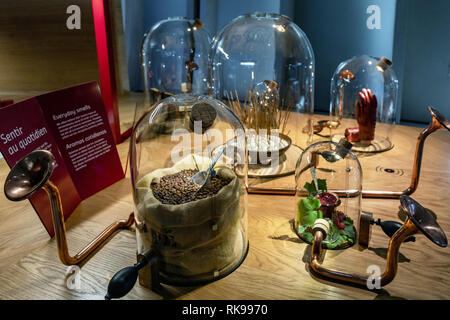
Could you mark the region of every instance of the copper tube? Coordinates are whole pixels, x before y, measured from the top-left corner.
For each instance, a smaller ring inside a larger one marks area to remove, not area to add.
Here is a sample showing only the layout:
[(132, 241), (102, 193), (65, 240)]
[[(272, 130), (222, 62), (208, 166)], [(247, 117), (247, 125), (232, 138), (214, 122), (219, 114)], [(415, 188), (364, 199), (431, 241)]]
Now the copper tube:
[[(326, 278), (355, 284), (363, 286), (367, 286), (367, 281), (370, 277), (354, 273), (347, 273), (326, 268), (320, 265), (320, 257), (322, 253), (322, 242), (324, 238), (324, 234), (319, 228), (314, 234), (314, 239), (312, 247), (312, 251), (309, 264), (311, 269), (316, 273)], [(414, 223), (408, 218), (404, 224), (392, 237), (389, 242), (386, 267), (385, 271), (380, 277), (380, 285), (384, 286), (390, 283), (394, 278), (397, 272), (399, 249), (402, 242), (412, 235), (416, 234), (418, 230)]]
[[(414, 156), (410, 186), (402, 191), (365, 190), (362, 191), (362, 198), (377, 198), (398, 199), (403, 195), (410, 195), (414, 193), (418, 187), (423, 153), (423, 149), (426, 138), (435, 131), (441, 129), (446, 129), (450, 131), (450, 125), (446, 119), (435, 109), (429, 106), (428, 111), (432, 114), (432, 119), (428, 127), (421, 132), (418, 137)], [(248, 194), (260, 194), (283, 195), (289, 195), (293, 196), (297, 193), (295, 189), (277, 189), (254, 187), (248, 187)]]
[(257, 194), (276, 195), (280, 195), (293, 196), (297, 193), (295, 189), (281, 188), (274, 189), (270, 188), (252, 187), (248, 187), (247, 190), (249, 194)]
[(51, 206), (52, 218), (55, 232), (55, 236), (57, 244), (59, 257), (62, 263), (66, 265), (77, 265), (84, 261), (91, 253), (101, 245), (117, 230), (130, 227), (134, 221), (134, 213), (130, 214), (127, 220), (120, 220), (112, 224), (96, 237), (86, 246), (79, 251), (73, 258), (69, 253), (66, 235), (66, 231), (63, 212), (61, 200), (57, 187), (49, 180), (43, 185), (43, 188), (48, 194)]
[(428, 109), (432, 116), (432, 119), (428, 127), (422, 131), (419, 135), (417, 140), (416, 147), (413, 164), (411, 180), (410, 186), (403, 191), (399, 192), (389, 191), (364, 191), (363, 189), (362, 196), (365, 198), (388, 198), (397, 199), (404, 195), (410, 195), (414, 193), (418, 187), (423, 153), (423, 149), (426, 138), (432, 133), (440, 129), (445, 129), (450, 130), (447, 120), (436, 110), (429, 106)]
[(5, 182), (4, 191), (7, 198), (12, 201), (21, 201), (28, 198), (34, 194), (39, 190), (44, 189), (48, 195), (51, 209), (52, 219), (58, 250), (59, 257), (62, 263), (69, 265), (74, 265), (81, 264), (88, 256), (108, 239), (116, 230), (130, 227), (134, 221), (134, 213), (131, 213), (127, 220), (121, 220), (112, 224), (73, 257), (69, 254), (68, 249), (63, 210), (62, 204), (58, 188), (49, 180), (56, 165), (56, 161), (53, 155), (47, 150), (35, 150), (24, 157), (15, 164), (8, 175)]
[[(248, 187), (247, 189), (249, 194), (260, 194), (281, 195), (292, 196), (296, 195), (303, 196), (308, 196), (308, 192), (306, 191), (301, 191), (303, 190), (296, 191), (295, 189), (285, 188), (280, 188), (274, 189), (254, 187)], [(360, 192), (356, 190), (351, 192), (347, 190), (329, 190), (329, 192), (332, 192), (336, 194), (340, 197), (354, 197), (359, 196)]]

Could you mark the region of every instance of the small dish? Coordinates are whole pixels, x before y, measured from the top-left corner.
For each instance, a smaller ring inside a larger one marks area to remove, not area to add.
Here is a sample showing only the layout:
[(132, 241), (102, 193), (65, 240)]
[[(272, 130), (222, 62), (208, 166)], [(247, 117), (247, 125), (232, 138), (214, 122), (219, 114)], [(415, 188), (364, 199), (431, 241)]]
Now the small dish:
[(268, 164), (272, 162), (273, 158), (278, 152), (278, 157), (282, 157), (287, 150), (288, 150), (292, 143), (291, 138), (284, 134), (279, 133), (278, 135), (249, 135), (247, 138), (247, 148), (249, 155), (249, 164)]

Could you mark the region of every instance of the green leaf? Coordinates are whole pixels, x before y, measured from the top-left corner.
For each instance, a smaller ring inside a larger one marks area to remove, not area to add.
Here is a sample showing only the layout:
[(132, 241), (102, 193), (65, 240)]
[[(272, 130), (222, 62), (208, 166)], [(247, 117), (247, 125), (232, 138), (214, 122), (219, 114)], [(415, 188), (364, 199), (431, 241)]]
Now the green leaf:
[(304, 187), (308, 192), (308, 196), (313, 196), (318, 193), (317, 192), (317, 191), (315, 187), (314, 183), (310, 183), (306, 182), (304, 186)]
[(340, 245), (346, 241), (347, 240), (343, 237), (342, 236), (338, 237), (335, 241), (330, 243), (331, 242), (327, 243), (327, 248), (331, 249), (335, 249), (335, 248), (340, 246)]
[(301, 225), (309, 226), (313, 225), (316, 219), (322, 217), (322, 213), (319, 209), (321, 205), (320, 200), (314, 197), (307, 197), (309, 198), (304, 198), (298, 201), (297, 206), (298, 207), (297, 218)]
[(328, 239), (335, 238), (335, 240), (331, 242), (325, 241), (327, 248), (332, 249), (337, 248), (347, 242), (354, 243), (356, 239), (356, 234), (355, 230), (353, 226), (353, 220), (347, 217), (344, 220), (345, 228), (342, 230), (337, 227), (333, 221), (330, 232)]
[(298, 229), (298, 233), (301, 234), (305, 233), (308, 227), (308, 226), (303, 225), (299, 225)]
[(349, 225), (353, 226), (354, 224), (353, 220), (349, 217), (347, 216), (345, 216), (344, 221), (344, 223), (346, 226)]
[(353, 240), (356, 236), (355, 230), (353, 226), (354, 225), (345, 226), (345, 229), (340, 231), (340, 232), (348, 238)]
[(324, 179), (317, 179), (317, 183), (319, 190), (317, 190), (315, 185), (314, 180), (310, 183), (306, 182), (304, 186), (304, 187), (308, 192), (308, 196), (310, 197), (315, 195), (321, 192), (325, 192), (327, 191), (327, 187), (326, 180)]
[(331, 228), (330, 232), (331, 231), (333, 233), (339, 233), (340, 229), (338, 228), (334, 222), (333, 220)]
[(305, 239), (302, 239), (306, 242), (311, 244), (313, 242), (314, 238), (313, 234), (309, 232), (305, 232), (303, 233), (302, 234), (303, 238)]
[(322, 192), (326, 192), (327, 190), (327, 184), (325, 179), (319, 179), (317, 181), (318, 183), (318, 187), (321, 193)]

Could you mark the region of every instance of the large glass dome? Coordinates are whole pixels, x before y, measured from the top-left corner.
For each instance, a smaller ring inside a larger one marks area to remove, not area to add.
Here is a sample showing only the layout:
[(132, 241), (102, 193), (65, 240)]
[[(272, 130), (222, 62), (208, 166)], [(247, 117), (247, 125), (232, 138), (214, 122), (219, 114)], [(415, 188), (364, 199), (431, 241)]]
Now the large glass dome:
[[(162, 282), (177, 285), (193, 285), (222, 278), (238, 267), (245, 257), (248, 249), (247, 230), (247, 156), (245, 131), (241, 123), (223, 103), (207, 96), (178, 95), (163, 100), (151, 108), (137, 123), (133, 131), (130, 148), (130, 165), (134, 199), (136, 210), (138, 255), (150, 249), (156, 251), (161, 260), (159, 265)], [(193, 178), (201, 170), (207, 170), (204, 183)], [(212, 165), (212, 171), (207, 169)]]
[(328, 249), (341, 249), (350, 247), (357, 242), (357, 230), (361, 212), (362, 180), (362, 171), (358, 158), (351, 150), (352, 144), (343, 139), (338, 143), (326, 141), (315, 143), (306, 148), (297, 162), (295, 174), (296, 183), (297, 211), (295, 222), (295, 230), (298, 236), (306, 242), (311, 244), (313, 240), (312, 228), (316, 219), (320, 218), (327, 219), (331, 222), (331, 230), (323, 244)]
[(355, 145), (352, 150), (362, 152), (379, 152), (388, 150), (393, 147), (391, 137), (397, 109), (398, 81), (395, 73), (391, 66), (392, 62), (386, 58), (377, 58), (364, 55), (352, 58), (339, 64), (331, 80), (330, 124), (332, 141), (337, 142), (344, 136)]
[[(242, 114), (248, 114), (259, 108), (261, 114), (266, 113), (266, 101), (261, 102), (258, 97), (273, 96), (272, 92), (276, 91), (277, 100), (271, 99), (270, 106), (287, 111), (294, 111), (304, 114), (288, 121), (301, 120), (296, 122), (296, 126), (307, 127), (307, 132), (311, 135), (312, 125), (310, 119), (314, 109), (313, 99), (314, 93), (314, 77), (315, 67), (313, 50), (305, 33), (294, 23), (288, 17), (276, 14), (255, 13), (240, 16), (236, 18), (223, 28), (214, 39), (211, 52), (211, 89), (213, 96), (222, 101), (238, 101), (242, 112), (237, 112), (238, 116)], [(269, 124), (267, 129), (282, 129), (279, 124)], [(243, 121), (246, 126), (251, 127), (251, 121)]]
[(200, 95), (208, 93), (208, 54), (210, 47), (210, 38), (201, 21), (178, 17), (173, 17), (159, 22), (150, 28), (150, 29), (144, 36), (141, 51), (142, 68), (146, 94), (148, 103), (152, 105), (157, 102), (162, 98), (177, 94), (186, 93)]

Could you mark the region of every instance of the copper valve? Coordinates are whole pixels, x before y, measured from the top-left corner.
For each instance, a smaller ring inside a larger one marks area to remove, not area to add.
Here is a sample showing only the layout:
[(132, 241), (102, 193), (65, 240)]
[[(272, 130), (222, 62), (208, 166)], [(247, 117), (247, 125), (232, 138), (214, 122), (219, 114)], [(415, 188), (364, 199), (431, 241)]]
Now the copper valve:
[(52, 154), (45, 150), (38, 150), (29, 154), (16, 163), (8, 175), (4, 187), (4, 192), (7, 198), (12, 201), (20, 201), (28, 198), (41, 189), (45, 190), (49, 197), (53, 222), (59, 257), (62, 263), (66, 265), (77, 265), (82, 263), (94, 250), (107, 241), (110, 236), (117, 230), (130, 227), (134, 221), (134, 213), (130, 214), (127, 220), (121, 220), (112, 224), (90, 242), (87, 246), (82, 249), (73, 257), (69, 255), (63, 211), (60, 195), (57, 187), (49, 180), (55, 166), (56, 162)]
[[(447, 239), (445, 234), (430, 211), (421, 206), (420, 204), (408, 196), (403, 195), (400, 198), (401, 205), (407, 216), (405, 223), (395, 233), (390, 240), (388, 248), (387, 261), (386, 269), (379, 279), (380, 286), (384, 286), (390, 283), (394, 278), (397, 272), (399, 249), (402, 242), (417, 233), (421, 232), (434, 243), (441, 247), (447, 247)], [(309, 265), (312, 271), (326, 278), (364, 286), (367, 286), (369, 277), (359, 274), (349, 273), (333, 270), (323, 267), (319, 261), (322, 253), (322, 242), (326, 237), (330, 229), (329, 221), (322, 219), (317, 219), (314, 225), (313, 230), (314, 237)]]

